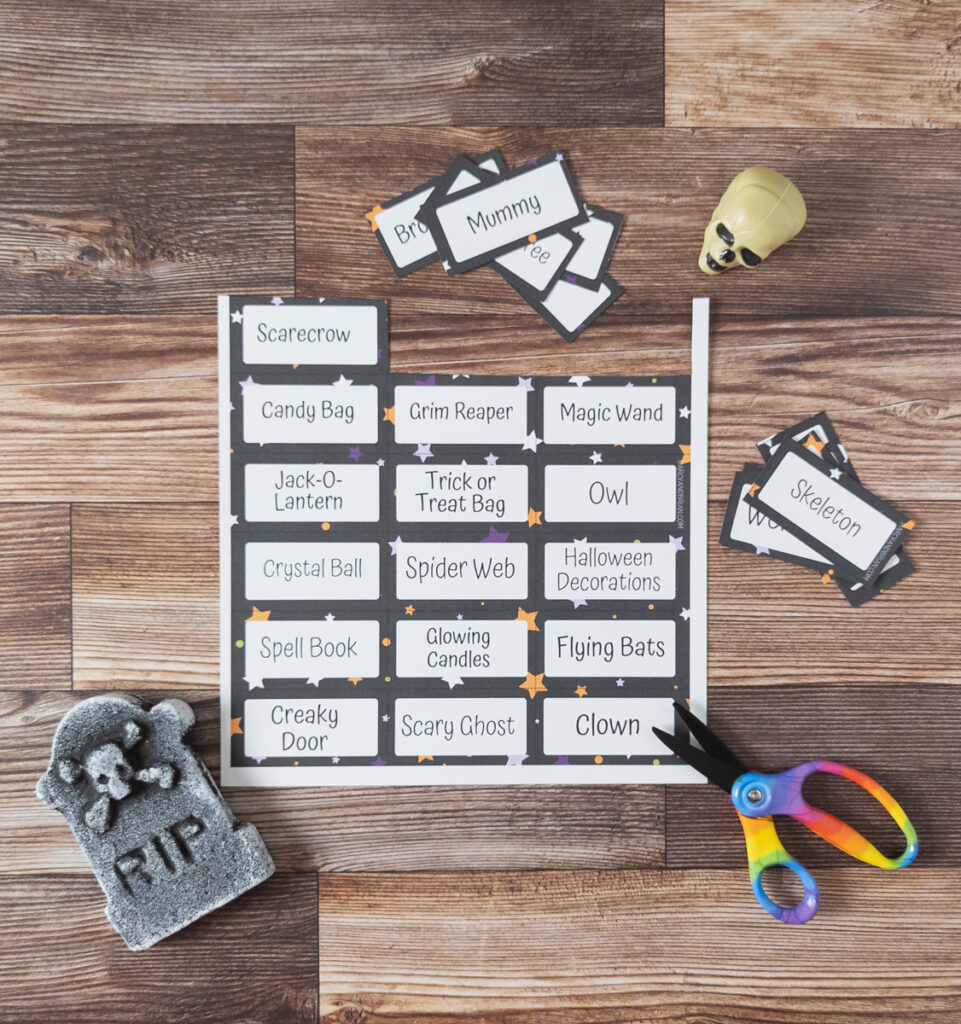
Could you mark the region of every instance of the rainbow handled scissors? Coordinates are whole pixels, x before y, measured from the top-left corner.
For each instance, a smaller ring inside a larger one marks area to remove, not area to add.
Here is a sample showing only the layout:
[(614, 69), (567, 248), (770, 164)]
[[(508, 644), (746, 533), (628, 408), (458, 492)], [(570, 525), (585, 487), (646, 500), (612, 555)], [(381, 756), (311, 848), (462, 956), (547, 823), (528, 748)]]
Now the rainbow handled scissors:
[[(853, 858), (881, 868), (896, 869), (910, 865), (915, 859), (918, 849), (916, 832), (901, 807), (886, 790), (868, 776), (846, 765), (826, 760), (810, 761), (778, 774), (767, 774), (748, 770), (717, 736), (686, 707), (675, 701), (675, 712), (704, 750), (655, 727), (652, 732), (672, 751), (712, 782), (730, 794), (745, 835), (751, 883), (756, 899), (768, 913), (783, 923), (804, 924), (816, 914), (819, 906), (819, 890), (811, 874), (785, 850), (777, 837), (772, 814), (790, 815), (822, 838)], [(836, 774), (852, 781), (872, 795), (897, 823), (906, 839), (906, 849), (894, 860), (885, 856), (857, 831), (833, 816), (807, 803), (801, 794), (805, 778), (817, 772)], [(763, 889), (762, 872), (776, 864), (790, 869), (803, 884), (804, 896), (796, 906), (784, 907), (774, 902)]]

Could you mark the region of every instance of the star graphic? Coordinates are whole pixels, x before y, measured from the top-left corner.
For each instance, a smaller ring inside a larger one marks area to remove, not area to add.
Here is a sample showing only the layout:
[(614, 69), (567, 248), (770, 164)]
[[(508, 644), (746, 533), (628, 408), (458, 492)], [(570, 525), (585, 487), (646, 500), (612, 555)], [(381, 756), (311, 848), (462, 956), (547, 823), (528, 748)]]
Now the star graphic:
[(402, 538), (398, 535), (394, 541), (388, 541), (389, 546), (392, 557), (398, 555), (398, 547), (403, 543)]
[(623, 687), (625, 682), (622, 678), (618, 678), (616, 681), (616, 685), (619, 689)]
[(507, 542), (509, 535), (509, 531), (498, 532), (492, 524), (489, 528), (488, 536), (481, 539), (480, 543), (503, 543)]
[(913, 519), (906, 521), (903, 525), (902, 523), (902, 528), (906, 530), (913, 530), (915, 523)]
[(690, 610), (687, 608), (682, 608), (680, 612), (680, 617), (686, 621), (690, 620)]
[(433, 454), (431, 450), (431, 444), (419, 443), (416, 449), (413, 453), (414, 457), (418, 457), (423, 464), (428, 458), (432, 458)]
[(587, 695), (588, 692), (586, 687), (583, 685), (579, 685), (575, 688), (575, 692), (578, 698), (582, 698)]
[(625, 443), (621, 442), (619, 443), (613, 443), (612, 446), (613, 447), (625, 448)]
[(463, 620), (463, 614), (459, 613), (458, 613), (456, 617), (456, 618), (458, 621)]
[(254, 760), (258, 765), (262, 763), (266, 758), (266, 756), (250, 755), (251, 760)]
[(825, 446), (825, 442), (820, 441), (812, 431), (805, 440), (803, 446), (815, 452), (816, 454), (821, 455), (822, 450)]
[(490, 453), (485, 457), (484, 461), (486, 465), (491, 466), (496, 465), (498, 461), (498, 457), (492, 453)]
[(355, 687), (359, 682), (363, 681), (363, 677), (348, 677), (347, 681), (351, 682)]
[(629, 381), (624, 384), (625, 389), (626, 388), (632, 388), (635, 386), (633, 382)]
[(383, 714), (381, 717), (382, 722), (387, 723), (385, 722), (389, 722), (390, 718), (390, 714)]
[(529, 450), (536, 453), (538, 445), (542, 443), (542, 439), (536, 437), (536, 433), (531, 430), (522, 446), (522, 450)]
[(242, 391), (242, 395), (246, 395), (248, 389), (259, 386), (249, 374), (247, 379), (239, 382)]
[(243, 319), (242, 314), (240, 310), (236, 310), (231, 314), (231, 319), (233, 323), (241, 323)]
[(589, 382), (592, 377), (585, 375), (576, 375), (569, 378), (569, 382), (576, 385), (578, 387), (582, 387), (584, 383)]
[(525, 753), (526, 754), (516, 754), (508, 755), (506, 763), (506, 766), (517, 766), (522, 764), (527, 759), (529, 755)]
[(680, 417), (684, 419), (688, 419), (691, 414), (691, 410), (686, 406), (682, 406), (678, 411)]
[(450, 690), (453, 690), (456, 686), (460, 686), (464, 685), (463, 680), (457, 676), (444, 676), (441, 681), (447, 682)]
[(572, 600), (573, 609), (575, 610), (580, 607), (587, 606), (588, 602), (582, 598), (577, 598)]
[(375, 464), (380, 468), (384, 467), (386, 461), (382, 458), (378, 458), (380, 459), (377, 459)]
[(237, 515), (230, 515), (230, 526), (232, 527), (238, 525), (239, 519)]
[(249, 691), (260, 688), (265, 688), (262, 679), (256, 677), (252, 678), (243, 677), (248, 683)]
[(833, 468), (828, 472), (832, 480), (838, 480), (842, 474), (840, 468)]
[(753, 497), (759, 491), (759, 487), (756, 483), (752, 483), (747, 492), (748, 496)]
[(547, 692), (547, 688), (543, 683), (543, 673), (537, 674), (533, 674), (527, 671), (525, 681), (518, 687), (527, 691), (531, 700), (533, 700), (536, 694), (540, 692)]
[(539, 631), (539, 628), (536, 624), (535, 620), (539, 612), (537, 611), (528, 612), (518, 605), (517, 614), (515, 621), (522, 621), (526, 622), (528, 631)]
[(416, 380), (414, 382), (416, 386), (436, 386), (436, 376), (432, 374), (423, 380), (414, 379)]
[(306, 685), (312, 685), (319, 688), (319, 682), (325, 677), (318, 676), (314, 677), (311, 677), (306, 680)]
[(556, 758), (555, 765), (560, 765), (562, 766), (569, 765), (569, 759), (568, 755), (561, 755)]
[(757, 555), (770, 555), (770, 551), (768, 547), (761, 545), (755, 545)]
[(406, 615), (411, 616), (415, 613), (415, 607), (412, 605), (407, 605), (404, 610)]
[(395, 412), (395, 406), (390, 407), (383, 407), (384, 414), (383, 417), (383, 421), (392, 423), (396, 425)]
[(361, 448), (357, 446), (354, 446), (349, 448), (348, 458), (353, 461), (358, 462), (362, 456), (362, 452)]
[(371, 225), (372, 231), (376, 232), (378, 230), (378, 226), (376, 222), (378, 216), (383, 213), (383, 209), (380, 205), (376, 205), (374, 208), (364, 215), (366, 219), (368, 219)]
[(279, 306), (279, 305), (283, 304), (283, 299), (279, 296), (274, 296), (271, 300), (271, 304), (275, 306)]
[(687, 464), (691, 462), (691, 445), (678, 444), (682, 456), (680, 460), (679, 465)]
[(434, 759), (433, 755), (419, 755), (417, 759), (418, 763), (419, 764), (425, 761), (433, 761)]
[(602, 454), (594, 450), (589, 458), (592, 463), (596, 465), (602, 461)]
[(378, 756), (378, 757), (374, 759), (371, 763), (372, 766), (382, 766), (386, 765), (386, 761)]
[(331, 763), (335, 765), (340, 763), (340, 756), (334, 755), (331, 758)]
[(525, 378), (518, 376), (518, 382), (517, 386), (527, 392), (533, 392), (534, 388), (531, 377)]
[(673, 547), (675, 552), (686, 550), (684, 546), (682, 537), (675, 537), (669, 534), (669, 542)]
[(466, 379), (470, 379), (471, 374), (452, 374), (452, 381), (460, 378)]
[(332, 386), (337, 387), (348, 387), (353, 384), (353, 379), (347, 379), (342, 372), (339, 378), (335, 381), (334, 381)]
[(543, 510), (538, 511), (530, 507), (528, 513), (527, 520), (529, 528), (535, 525), (543, 525), (542, 520)]
[(327, 621), (334, 621), (335, 617), (332, 612), (331, 614), (329, 611), (325, 617), (326, 622)]
[(243, 731), (241, 725), (242, 718), (240, 717), (230, 719), (230, 735), (242, 735)]
[(245, 622), (260, 621), (266, 621), (270, 618), (271, 610), (259, 610), (256, 606), (252, 606), (252, 615), (245, 620)]

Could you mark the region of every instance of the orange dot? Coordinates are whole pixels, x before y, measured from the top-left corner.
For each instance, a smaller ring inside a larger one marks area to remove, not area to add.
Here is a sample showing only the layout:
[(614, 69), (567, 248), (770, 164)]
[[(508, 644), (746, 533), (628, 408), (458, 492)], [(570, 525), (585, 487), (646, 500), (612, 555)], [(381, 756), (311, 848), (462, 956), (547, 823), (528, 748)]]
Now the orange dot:
[(325, 521), (321, 525), (322, 530), (325, 531), (329, 531), (330, 529), (330, 523)]
[(299, 761), (294, 760), (296, 761), (293, 762), (294, 766), (299, 766)]
[(391, 646), (391, 639), (388, 637), (384, 637), (382, 640), (382, 646), (387, 647)]
[(600, 755), (595, 755), (594, 759), (594, 763), (599, 765), (603, 763), (603, 757)]
[(530, 234), (528, 237), (528, 243), (532, 243), (536, 242), (537, 238), (536, 234)]
[(649, 610), (653, 610), (654, 609), (654, 605), (653, 603), (649, 603), (648, 608)]

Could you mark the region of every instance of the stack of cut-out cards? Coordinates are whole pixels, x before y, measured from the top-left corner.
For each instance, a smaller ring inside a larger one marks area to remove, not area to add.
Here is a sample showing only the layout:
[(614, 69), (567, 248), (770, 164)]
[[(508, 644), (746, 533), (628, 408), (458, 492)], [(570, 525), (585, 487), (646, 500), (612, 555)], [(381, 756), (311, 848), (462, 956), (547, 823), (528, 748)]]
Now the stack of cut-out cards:
[(757, 443), (765, 465), (746, 464), (735, 477), (719, 541), (723, 545), (813, 569), (824, 583), (835, 583), (851, 605), (861, 605), (898, 583), (915, 570), (902, 544), (915, 523), (864, 488), (829, 418), (823, 411)]
[(623, 288), (606, 272), (624, 216), (583, 202), (563, 153), (553, 152), (509, 170), (500, 152), (495, 149), (473, 159), (455, 156), (444, 173), (370, 210), (366, 216), (397, 276), (404, 276), (439, 260), (450, 277), (483, 266), (492, 268), (550, 325), (570, 343), (622, 294)]

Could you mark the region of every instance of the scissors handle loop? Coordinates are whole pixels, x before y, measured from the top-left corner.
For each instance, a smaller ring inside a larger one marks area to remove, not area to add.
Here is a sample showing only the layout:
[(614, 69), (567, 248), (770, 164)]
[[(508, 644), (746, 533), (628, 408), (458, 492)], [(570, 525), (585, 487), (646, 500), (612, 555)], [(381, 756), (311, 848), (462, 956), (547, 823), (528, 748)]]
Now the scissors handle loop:
[[(803, 924), (810, 920), (817, 912), (819, 905), (819, 893), (815, 880), (804, 866), (790, 856), (781, 843), (777, 835), (772, 816), (748, 817), (738, 812), (738, 816), (744, 832), (748, 858), (751, 884), (758, 903), (770, 914), (781, 922), (791, 924)], [(795, 906), (785, 907), (776, 903), (764, 890), (762, 877), (765, 870), (774, 866), (782, 866), (792, 871), (801, 882), (804, 892), (801, 901)]]

